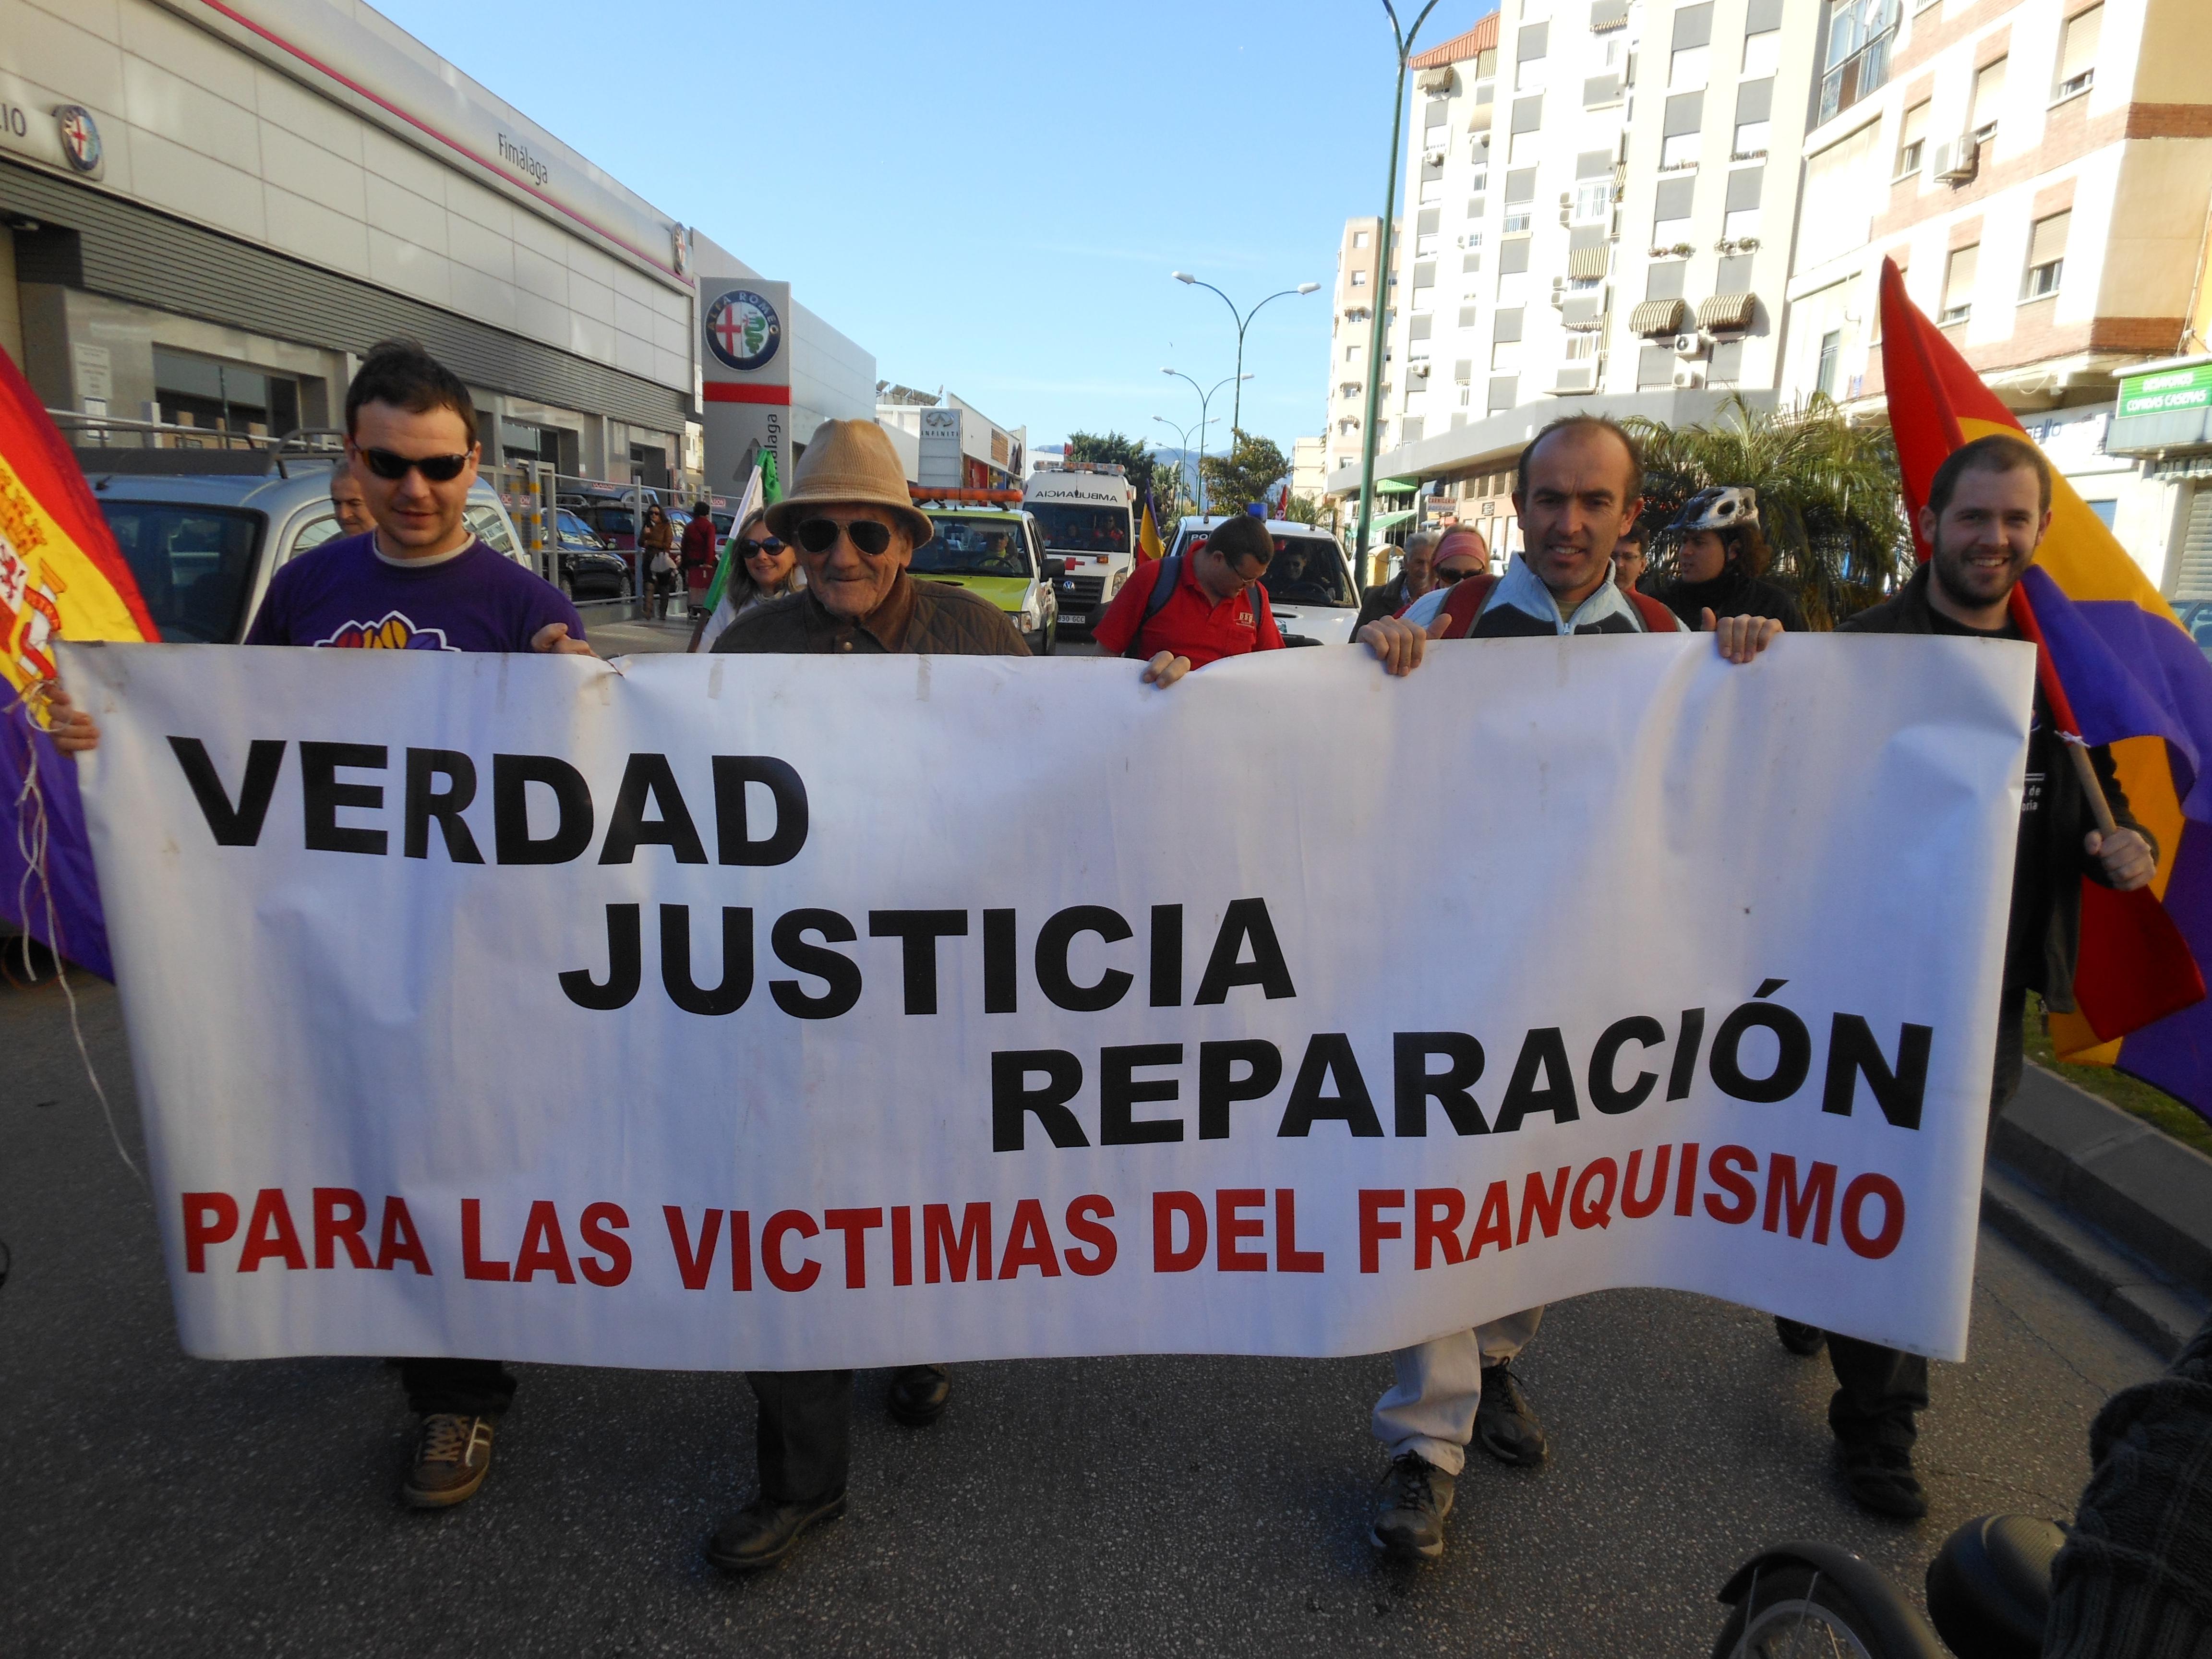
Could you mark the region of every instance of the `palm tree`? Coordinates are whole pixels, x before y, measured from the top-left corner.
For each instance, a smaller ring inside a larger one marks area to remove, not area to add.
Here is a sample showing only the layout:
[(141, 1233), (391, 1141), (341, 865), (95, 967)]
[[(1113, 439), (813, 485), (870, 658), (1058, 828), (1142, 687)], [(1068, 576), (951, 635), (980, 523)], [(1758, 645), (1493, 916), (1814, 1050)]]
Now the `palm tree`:
[(1761, 412), (1733, 393), (1711, 423), (1676, 428), (1638, 417), (1625, 422), (1643, 445), (1645, 459), (1644, 511), (1639, 521), (1651, 546), (1653, 571), (1670, 574), (1677, 548), (1656, 536), (1696, 491), (1716, 485), (1747, 486), (1756, 489), (1761, 529), (1774, 556), (1766, 577), (1795, 592), (1811, 627), (1826, 629), (1887, 596), (1912, 570), (1912, 545), (1903, 511), (1899, 474), (1891, 434), (1886, 423), (1850, 424), (1830, 398), (1816, 393), (1803, 404)]

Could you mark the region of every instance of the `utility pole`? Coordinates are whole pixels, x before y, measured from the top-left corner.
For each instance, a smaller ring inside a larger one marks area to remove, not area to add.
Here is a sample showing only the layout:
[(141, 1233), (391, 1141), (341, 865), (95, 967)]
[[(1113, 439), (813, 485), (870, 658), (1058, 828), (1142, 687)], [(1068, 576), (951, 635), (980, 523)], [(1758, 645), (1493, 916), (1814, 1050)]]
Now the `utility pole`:
[(1364, 580), (1367, 574), (1377, 443), (1376, 435), (1390, 283), (1394, 222), (1407, 73), (1415, 37), (1437, 0), (1428, 0), (1408, 31), (1402, 27), (1390, 0), (1382, 0), (1393, 30), (1397, 58), (1397, 74), (1392, 114), (1390, 146), (1384, 204), (1378, 236), (1378, 267), (1372, 312), (1363, 441), (1360, 504), (1358, 520), (1356, 566)]

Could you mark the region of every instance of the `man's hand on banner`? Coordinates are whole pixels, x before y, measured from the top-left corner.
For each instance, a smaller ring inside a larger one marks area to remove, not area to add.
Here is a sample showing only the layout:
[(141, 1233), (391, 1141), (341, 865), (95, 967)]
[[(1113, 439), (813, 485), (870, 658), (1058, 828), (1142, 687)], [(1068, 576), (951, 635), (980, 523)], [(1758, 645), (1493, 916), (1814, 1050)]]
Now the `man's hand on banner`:
[(2155, 860), (2147, 842), (2132, 830), (2117, 829), (2109, 836), (2092, 830), (2085, 838), (2085, 851), (2100, 860), (2107, 884), (2117, 891), (2132, 891), (2148, 885), (2155, 873)]
[(1427, 636), (1425, 631), (1395, 617), (1379, 617), (1359, 630), (1356, 639), (1369, 647), (1390, 676), (1405, 676), (1422, 664)]
[(91, 714), (77, 708), (58, 680), (44, 683), (44, 693), (50, 725), (49, 733), (58, 750), (66, 755), (89, 752), (99, 745), (100, 732)]
[(1719, 652), (1725, 659), (1740, 664), (1747, 664), (1784, 632), (1783, 623), (1771, 618), (1747, 616), (1716, 620), (1714, 612), (1709, 608), (1703, 611), (1698, 631), (1715, 634)]
[(1190, 659), (1164, 650), (1155, 654), (1147, 665), (1141, 677), (1142, 683), (1156, 685), (1163, 689), (1170, 687), (1192, 670)]
[(551, 623), (539, 629), (532, 638), (532, 650), (543, 653), (580, 654), (595, 656), (599, 654), (587, 641), (569, 638), (566, 623)]

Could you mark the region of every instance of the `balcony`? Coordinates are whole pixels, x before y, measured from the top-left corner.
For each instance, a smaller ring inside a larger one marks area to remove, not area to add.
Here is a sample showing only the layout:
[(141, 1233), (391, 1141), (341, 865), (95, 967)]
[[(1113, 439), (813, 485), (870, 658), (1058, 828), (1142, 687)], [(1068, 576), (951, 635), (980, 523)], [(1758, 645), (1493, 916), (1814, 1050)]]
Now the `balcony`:
[(1830, 25), (1829, 65), (1822, 77), (1816, 125), (1826, 123), (1886, 83), (1899, 21), (1897, 0), (1844, 0), (1835, 7)]

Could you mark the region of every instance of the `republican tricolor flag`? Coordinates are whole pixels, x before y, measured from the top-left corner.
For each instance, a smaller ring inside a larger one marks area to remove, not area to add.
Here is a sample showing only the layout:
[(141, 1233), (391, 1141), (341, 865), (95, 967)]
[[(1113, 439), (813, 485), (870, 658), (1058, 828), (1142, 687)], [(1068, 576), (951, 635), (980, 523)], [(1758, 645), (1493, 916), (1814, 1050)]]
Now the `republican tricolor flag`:
[(0, 915), (66, 957), (107, 977), (112, 975), (73, 764), (59, 756), (46, 736), (33, 688), (54, 677), (53, 641), (157, 641), (161, 636), (75, 458), (13, 362), (0, 351)]
[[(2142, 569), (2054, 468), (2051, 526), (2010, 603), (2020, 631), (2039, 647), (2039, 678), (2061, 732), (2093, 745), (2110, 744), (2130, 808), (2159, 842), (2158, 873), (2148, 889), (2124, 895), (2085, 880), (2075, 1014), (2051, 1016), (2054, 1048), (2069, 1061), (2115, 1065), (2212, 1115), (2212, 1012), (2203, 970), (2212, 957), (2212, 668)], [(1936, 469), (1958, 447), (1996, 433), (2029, 441), (2017, 421), (1906, 294), (1899, 269), (1886, 259), (1881, 277), (1882, 366), (1888, 407), (1913, 532)]]
[(1164, 547), (1152, 493), (1148, 489), (1143, 505), (1138, 539), (1137, 562), (1140, 564), (1159, 559), (1164, 555)]

